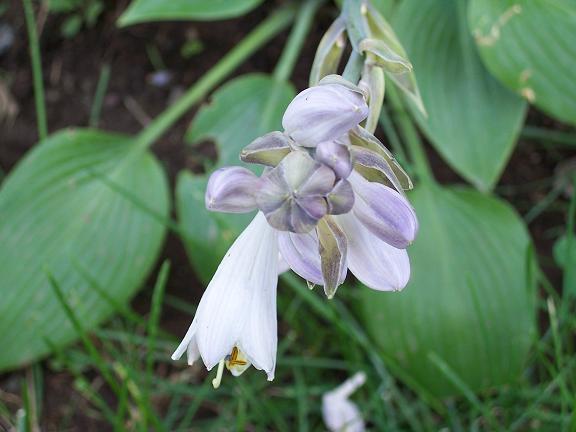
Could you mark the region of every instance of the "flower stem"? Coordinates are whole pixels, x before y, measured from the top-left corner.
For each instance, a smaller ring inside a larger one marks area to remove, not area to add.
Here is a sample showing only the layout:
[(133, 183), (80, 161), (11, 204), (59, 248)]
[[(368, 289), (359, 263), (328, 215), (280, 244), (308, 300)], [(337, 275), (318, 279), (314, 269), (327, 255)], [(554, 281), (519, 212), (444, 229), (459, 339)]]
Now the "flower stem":
[(403, 104), (397, 89), (394, 85), (387, 86), (387, 95), (392, 107), (392, 113), (399, 127), (400, 132), (403, 137), (408, 149), (412, 161), (414, 165), (414, 170), (419, 180), (428, 183), (436, 183), (433, 173), (430, 166), (417, 130)]
[(41, 56), (39, 46), (39, 41), (35, 18), (31, 0), (22, 0), (25, 16), (32, 67), (34, 91), (37, 120), (38, 133), (40, 140), (45, 139), (48, 133), (45, 101), (44, 88), (42, 73)]
[(314, 17), (319, 7), (325, 0), (307, 0), (300, 9), (295, 23), (279, 61), (276, 66), (273, 74), (275, 81), (288, 81), (291, 75), (305, 39), (308, 34)]
[(186, 112), (232, 72), (258, 49), (282, 30), (293, 20), (295, 13), (294, 8), (284, 8), (279, 10), (266, 19), (235, 47), (228, 53), (178, 100), (150, 123), (137, 137), (136, 147), (140, 149), (146, 149), (168, 130)]
[(363, 65), (363, 56), (353, 49), (344, 69), (342, 76), (347, 80), (353, 83), (353, 84), (357, 84), (360, 78), (361, 73)]

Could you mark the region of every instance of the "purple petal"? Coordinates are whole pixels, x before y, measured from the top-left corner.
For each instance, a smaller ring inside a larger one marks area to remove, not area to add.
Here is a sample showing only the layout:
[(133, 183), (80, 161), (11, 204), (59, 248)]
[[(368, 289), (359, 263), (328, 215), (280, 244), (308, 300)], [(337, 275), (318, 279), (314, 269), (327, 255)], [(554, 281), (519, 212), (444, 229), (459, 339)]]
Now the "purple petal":
[[(389, 151), (380, 140), (362, 127), (355, 127), (348, 135), (351, 145), (365, 148), (377, 153), (380, 157), (384, 159), (392, 171), (396, 180), (395, 182), (391, 177), (390, 180), (399, 191), (412, 189), (413, 187), (411, 179)], [(357, 158), (357, 155), (353, 155), (353, 159)]]
[(231, 213), (243, 213), (253, 211), (256, 207), (256, 203), (254, 193), (258, 184), (258, 177), (246, 168), (238, 167), (225, 167), (217, 170), (210, 176), (207, 187), (205, 197), (205, 203), (207, 210)]
[(315, 157), (317, 161), (331, 168), (335, 172), (338, 177), (343, 179), (347, 178), (352, 170), (352, 165), (350, 152), (347, 146), (331, 141), (327, 141), (319, 144), (316, 148), (316, 152)]
[(344, 231), (348, 240), (348, 267), (358, 280), (370, 288), (381, 291), (399, 291), (405, 287), (410, 277), (410, 266), (408, 254), (405, 249), (398, 249), (375, 237), (353, 214), (349, 213), (335, 218)]
[(261, 177), (255, 196), (258, 207), (266, 216), (270, 224), (278, 230), (302, 233), (310, 231), (315, 225), (327, 212), (327, 205), (325, 197), (334, 187), (335, 175), (332, 170), (314, 161), (305, 151), (293, 151), (283, 159), (278, 166), (270, 170)]
[(276, 229), (280, 231), (288, 231), (296, 233), (307, 233), (314, 229), (318, 221), (318, 219), (312, 216), (305, 210), (297, 204), (291, 198), (286, 200), (278, 207), (274, 209), (267, 209), (259, 202), (259, 206), (264, 213), (269, 224)]
[(327, 84), (309, 88), (298, 94), (290, 104), (285, 112), (282, 123), (286, 132), (297, 144), (307, 147), (313, 147), (324, 141), (331, 141), (341, 136), (357, 125), (368, 116), (368, 107), (362, 94), (351, 90), (342, 85), (336, 84)]
[(369, 182), (360, 175), (354, 172), (349, 178), (356, 196), (353, 212), (364, 225), (378, 238), (397, 248), (407, 248), (415, 238), (418, 228), (418, 224), (415, 213), (408, 201), (402, 195), (390, 188), (379, 183)]
[(281, 255), (295, 273), (313, 284), (324, 285), (322, 274), (318, 239), (315, 230), (305, 234), (298, 234), (286, 232), (279, 233), (279, 246)]
[(317, 220), (321, 219), (321, 218), (327, 214), (328, 206), (325, 198), (320, 196), (305, 196), (296, 200), (298, 206), (303, 209), (306, 213)]
[(326, 195), (333, 189), (336, 179), (335, 173), (329, 168), (320, 164), (316, 164), (309, 174), (305, 181), (298, 187), (296, 191), (298, 195)]
[(340, 180), (326, 198), (328, 206), (328, 213), (334, 215), (344, 214), (349, 212), (353, 207), (355, 200), (354, 192), (350, 183), (346, 180)]

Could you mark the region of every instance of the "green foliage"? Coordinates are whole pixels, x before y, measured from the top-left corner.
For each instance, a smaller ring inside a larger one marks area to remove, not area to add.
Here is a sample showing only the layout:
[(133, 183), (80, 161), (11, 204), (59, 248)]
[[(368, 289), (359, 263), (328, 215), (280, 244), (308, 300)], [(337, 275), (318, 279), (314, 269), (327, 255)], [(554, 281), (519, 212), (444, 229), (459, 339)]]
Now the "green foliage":
[(465, 19), (465, 3), (448, 0), (404, 0), (398, 9), (394, 22), (395, 26), (413, 64), (428, 117), (423, 117), (417, 110), (413, 110), (418, 122), (435, 147), (457, 172), (481, 190), (490, 190), (499, 178), (515, 144), (524, 118), (526, 104), (496, 81), (483, 66), (477, 53)]
[[(361, 370), (368, 374), (367, 384), (353, 397), (374, 430), (576, 430), (574, 332), (573, 297), (566, 300), (534, 265), (526, 227), (513, 210), (498, 198), (469, 190), (435, 185), (413, 124), (393, 102), (394, 115), (384, 126), (399, 155), (406, 149), (420, 184), (411, 195), (421, 223), (420, 235), (410, 250), (414, 278), (404, 293), (378, 293), (348, 282), (330, 302), (292, 274), (283, 275), (278, 295), (280, 339), (276, 380), (270, 384), (254, 369), (235, 380), (228, 376), (216, 392), (199, 368), (175, 371), (169, 358), (178, 341), (159, 327), (163, 304), (193, 317), (195, 307), (164, 293), (170, 266), (163, 264), (150, 299), (150, 317), (134, 312), (127, 304), (154, 264), (168, 226), (181, 236), (199, 278), (207, 282), (224, 253), (253, 215), (212, 214), (203, 208), (207, 175), (219, 166), (239, 164), (238, 152), (256, 137), (280, 127), (280, 119), (295, 90), (285, 81), (301, 47), (289, 41), (274, 76), (249, 74), (225, 84), (214, 93), (211, 102), (201, 107), (186, 137), (191, 144), (213, 140), (218, 154), (216, 163), (206, 162), (204, 175), (181, 172), (175, 188), (179, 226), (167, 219), (169, 202), (165, 176), (154, 156), (144, 150), (238, 66), (293, 19), (287, 8), (232, 51), (135, 139), (91, 131), (64, 131), (41, 143), (7, 178), (0, 193), (0, 347), (0, 370), (16, 367), (55, 352), (51, 367), (74, 375), (74, 393), (90, 401), (102, 419), (115, 430), (295, 430), (321, 430), (321, 394), (340, 384), (343, 378)], [(373, 0), (374, 5), (391, 18), (412, 61), (429, 117), (412, 112), (423, 131), (450, 165), (477, 188), (487, 192), (498, 180), (517, 139), (527, 104), (507, 86), (561, 120), (575, 124), (574, 86), (571, 80), (575, 8), (572, 0)], [(261, 4), (263, 0), (134, 0), (119, 22), (123, 25), (166, 19), (214, 20), (238, 16)], [(102, 1), (50, 0), (50, 11), (69, 15), (62, 30), (72, 36), (99, 17)], [(565, 272), (564, 292), (576, 293), (574, 236), (564, 236), (556, 243), (555, 258)], [(21, 414), (12, 423), (32, 430), (41, 391), (30, 385), (24, 387)], [(540, 338), (535, 337), (535, 303), (547, 318)], [(526, 220), (558, 203), (559, 192), (528, 213)], [(185, 58), (204, 48), (194, 39), (181, 49)], [(545, 299), (535, 302), (534, 275), (545, 289)], [(555, 232), (573, 232), (575, 197), (567, 230), (554, 227)], [(94, 390), (93, 371), (104, 380), (105, 390)], [(101, 330), (94, 327), (113, 312), (119, 315)], [(83, 346), (62, 350), (63, 345), (79, 336)], [(12, 416), (0, 397), (0, 417)], [(567, 145), (573, 145), (572, 135), (559, 133)], [(41, 79), (41, 61), (35, 62), (35, 73)], [(305, 38), (306, 19), (298, 23)], [(354, 318), (363, 318), (366, 330)]]
[(449, 377), (443, 374), (431, 356), (437, 356), (473, 391), (515, 382), (518, 378), (533, 337), (535, 313), (534, 306), (534, 283), (532, 261), (528, 259), (529, 238), (523, 223), (509, 206), (501, 201), (466, 189), (447, 189), (439, 186), (421, 185), (410, 196), (419, 217), (420, 231), (418, 238), (409, 251), (412, 265), (412, 278), (407, 288), (400, 294), (383, 295), (379, 292), (364, 290), (363, 295), (366, 323), (386, 354), (404, 372), (421, 387), (440, 397), (462, 392)]
[[(204, 106), (197, 115), (187, 135), (187, 140), (192, 143), (204, 140), (212, 140), (216, 146), (218, 157), (216, 164), (208, 169), (209, 172), (223, 166), (241, 164), (238, 157), (240, 150), (256, 138), (270, 131), (281, 128), (281, 120), (284, 110), (295, 94), (291, 85), (261, 74), (250, 74), (238, 78), (221, 87), (213, 96), (212, 102)], [(196, 270), (204, 280), (208, 280), (228, 248), (242, 230), (249, 222), (253, 215), (229, 215), (208, 212), (204, 206), (204, 194), (207, 176), (195, 176), (188, 172), (182, 172), (178, 178), (176, 195), (178, 215), (185, 234), (185, 244)], [(255, 165), (244, 165), (254, 170)]]
[(576, 3), (572, 0), (471, 0), (469, 15), (471, 27), (484, 62), (493, 74), (506, 85), (543, 110), (562, 121), (576, 125), (576, 88), (573, 77), (576, 66)]
[(124, 137), (86, 130), (69, 130), (54, 135), (34, 149), (6, 179), (0, 192), (0, 273), (2, 277), (0, 288), (0, 345), (10, 348), (0, 350), (0, 371), (20, 366), (47, 354), (51, 350), (47, 343), (58, 346), (68, 343), (77, 336), (52, 292), (48, 275), (58, 282), (68, 302), (87, 328), (94, 326), (110, 315), (112, 308), (100, 299), (92, 284), (102, 287), (111, 298), (120, 303), (127, 302), (139, 287), (155, 262), (164, 238), (165, 226), (142, 208), (143, 204), (161, 219), (168, 214), (168, 196), (167, 183), (159, 164), (153, 156), (133, 148), (132, 141)]
[(90, 28), (94, 25), (103, 11), (104, 7), (102, 0), (49, 0), (48, 7), (50, 12), (60, 14), (66, 14), (67, 16), (61, 27), (61, 32), (64, 37), (71, 38), (77, 35), (80, 31), (83, 25), (85, 25)]
[(130, 6), (120, 18), (118, 23), (122, 26), (151, 21), (174, 20), (215, 20), (235, 17), (246, 13), (260, 4), (264, 0), (172, 0), (168, 1), (162, 0), (133, 0)]

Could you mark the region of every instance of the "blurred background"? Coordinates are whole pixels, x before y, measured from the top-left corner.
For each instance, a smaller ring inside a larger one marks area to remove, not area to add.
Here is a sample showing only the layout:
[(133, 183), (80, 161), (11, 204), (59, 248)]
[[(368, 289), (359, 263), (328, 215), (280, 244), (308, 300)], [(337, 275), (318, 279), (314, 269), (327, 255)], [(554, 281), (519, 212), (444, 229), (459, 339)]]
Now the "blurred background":
[[(368, 380), (352, 397), (370, 431), (576, 430), (575, 356), (576, 241), (574, 237), (576, 166), (576, 6), (572, 0), (380, 0), (372, 2), (394, 27), (412, 62), (428, 117), (424, 117), (387, 81), (386, 101), (377, 134), (414, 178), (416, 188), (408, 194), (420, 219), (420, 236), (410, 249), (413, 277), (403, 293), (373, 292), (350, 277), (331, 302), (292, 273), (280, 277), (278, 297), (279, 341), (277, 376), (271, 384), (254, 368), (237, 379), (226, 375), (217, 391), (202, 364), (188, 367), (169, 358), (188, 327), (202, 293), (224, 252), (250, 219), (250, 215), (210, 215), (202, 205), (207, 174), (223, 165), (237, 164), (239, 150), (260, 134), (279, 129), (282, 113), (293, 96), (306, 87), (317, 44), (340, 11), (333, 2), (276, 0), (175, 1), (170, 9), (157, 0), (62, 0), (34, 1), (0, 0), (0, 431), (203, 430), (327, 430), (322, 419), (322, 395), (361, 370)], [(191, 102), (163, 128), (157, 117), (183, 96)], [(291, 44), (289, 35), (299, 26), (306, 36), (303, 45)], [(292, 62), (286, 46), (296, 47)], [(145, 150), (131, 157), (140, 142)]]

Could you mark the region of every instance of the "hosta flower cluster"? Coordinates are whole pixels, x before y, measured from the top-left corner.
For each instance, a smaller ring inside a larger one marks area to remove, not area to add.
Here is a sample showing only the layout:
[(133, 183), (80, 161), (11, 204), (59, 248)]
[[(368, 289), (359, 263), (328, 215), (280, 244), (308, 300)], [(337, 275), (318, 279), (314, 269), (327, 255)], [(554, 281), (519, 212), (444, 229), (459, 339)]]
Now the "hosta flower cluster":
[(381, 142), (362, 126), (369, 113), (366, 94), (358, 87), (337, 75), (328, 75), (316, 85), (298, 94), (288, 107), (282, 121), (283, 129), (258, 138), (242, 151), (240, 157), (244, 162), (262, 165), (260, 177), (245, 167), (225, 167), (211, 174), (206, 193), (206, 207), (213, 211), (236, 213), (257, 211), (254, 219), (231, 247), (221, 263), (201, 300), (195, 317), (184, 339), (172, 357), (178, 359), (186, 350), (190, 364), (201, 357), (208, 370), (220, 364), (215, 384), (219, 384), (224, 365), (236, 376), (251, 365), (266, 372), (270, 381), (274, 376), (277, 341), (276, 290), (279, 267), (288, 266), (312, 286), (321, 285), (329, 298), (333, 297), (339, 285), (343, 284), (348, 268), (365, 286), (382, 291), (400, 290), (406, 285), (410, 274), (409, 260), (405, 248), (414, 240), (418, 227), (416, 216), (403, 191), (411, 187), (410, 180)]

